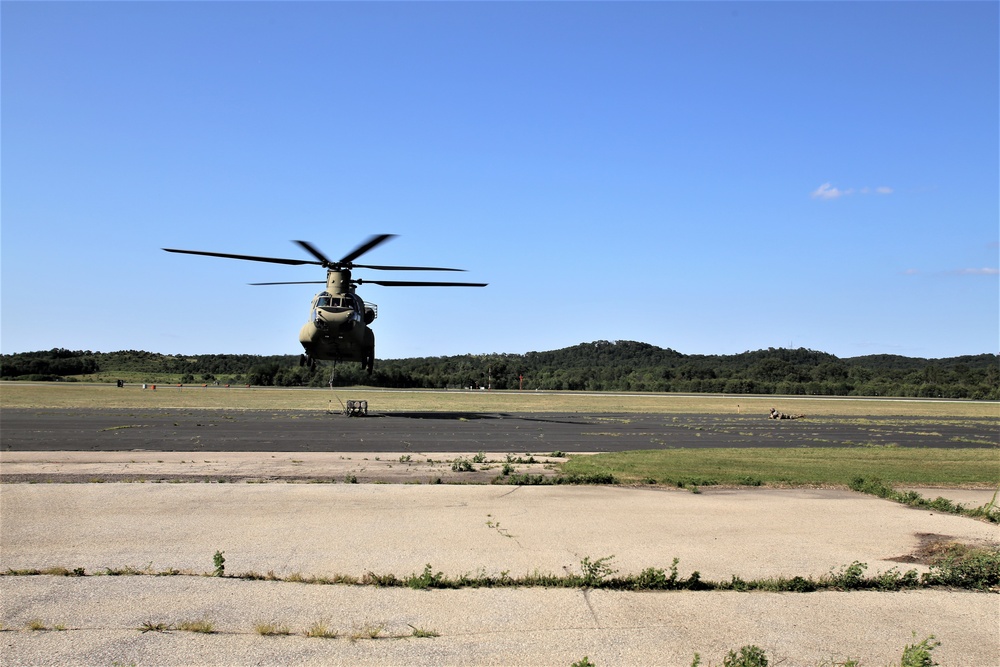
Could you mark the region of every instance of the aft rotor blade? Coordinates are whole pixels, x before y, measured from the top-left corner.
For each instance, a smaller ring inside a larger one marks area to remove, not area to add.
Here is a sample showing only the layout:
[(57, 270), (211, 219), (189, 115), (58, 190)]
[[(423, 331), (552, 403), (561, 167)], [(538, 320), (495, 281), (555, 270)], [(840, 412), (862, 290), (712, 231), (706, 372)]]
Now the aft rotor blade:
[(338, 263), (341, 264), (350, 264), (355, 259), (366, 253), (375, 247), (396, 236), (395, 234), (381, 234), (370, 237), (367, 241), (356, 248), (350, 253), (342, 258)]
[(249, 285), (256, 286), (279, 285), (309, 284), (326, 284), (326, 281), (293, 281), (289, 282), (272, 282), (252, 283), (247, 284)]
[(381, 270), (410, 271), (442, 271), (463, 272), (467, 270), (462, 269), (435, 267), (394, 266), (380, 265), (372, 265), (354, 264), (353, 267), (358, 268)]
[(164, 251), (176, 253), (199, 255), (243, 260), (292, 265), (320, 264), (320, 262), (305, 260), (276, 258), (233, 254), (191, 250), (183, 250), (179, 249), (163, 248)]
[(369, 283), (382, 286), (395, 287), (405, 287), (409, 286), (416, 287), (486, 287), (487, 283), (448, 282), (405, 281), (359, 280), (355, 281), (359, 284)]

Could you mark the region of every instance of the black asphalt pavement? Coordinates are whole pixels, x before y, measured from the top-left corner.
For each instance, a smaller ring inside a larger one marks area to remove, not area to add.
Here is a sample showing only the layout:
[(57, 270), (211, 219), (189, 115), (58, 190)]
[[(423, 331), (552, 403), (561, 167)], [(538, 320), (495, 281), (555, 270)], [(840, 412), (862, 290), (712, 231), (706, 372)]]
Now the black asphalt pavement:
[(376, 413), (355, 417), (318, 411), (255, 411), (158, 409), (5, 409), (0, 410), (0, 448), (9, 451), (126, 451), (131, 450), (249, 452), (260, 451), (283, 452), (420, 451), (453, 452), (487, 451), (516, 453), (617, 451), (677, 447), (819, 447), (893, 444), (904, 447), (993, 447), (999, 439), (996, 420), (950, 418), (946, 420), (898, 417), (885, 418), (827, 417), (777, 421), (758, 414), (724, 415), (509, 413), (460, 413), (414, 412)]

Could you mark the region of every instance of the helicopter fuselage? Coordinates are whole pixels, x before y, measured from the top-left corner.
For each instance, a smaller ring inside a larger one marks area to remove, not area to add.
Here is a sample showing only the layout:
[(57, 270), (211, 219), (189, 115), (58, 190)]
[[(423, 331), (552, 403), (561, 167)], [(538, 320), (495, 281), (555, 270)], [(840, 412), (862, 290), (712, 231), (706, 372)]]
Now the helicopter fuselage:
[(316, 295), (312, 301), (308, 320), (301, 328), (299, 338), (309, 363), (315, 360), (358, 361), (366, 368), (371, 368), (374, 359), (375, 335), (368, 326), (377, 316), (377, 307), (373, 304), (367, 304), (354, 293), (349, 271), (329, 271), (326, 290)]

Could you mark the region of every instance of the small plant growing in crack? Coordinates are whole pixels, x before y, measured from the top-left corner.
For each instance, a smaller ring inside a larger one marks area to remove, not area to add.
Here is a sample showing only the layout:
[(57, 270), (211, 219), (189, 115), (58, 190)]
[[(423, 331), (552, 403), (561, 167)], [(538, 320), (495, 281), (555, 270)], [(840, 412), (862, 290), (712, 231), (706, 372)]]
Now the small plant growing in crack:
[(290, 635), (291, 631), (287, 625), (270, 622), (260, 622), (255, 625), (255, 632), (262, 636), (267, 636)]
[(213, 557), (214, 571), (213, 576), (220, 577), (225, 577), (225, 565), (224, 567), (225, 560), (223, 551), (217, 550)]
[(416, 627), (411, 624), (408, 624), (412, 631), (411, 636), (417, 638), (426, 638), (439, 637), (441, 634), (435, 631)]
[(167, 632), (170, 628), (169, 624), (162, 622), (146, 621), (138, 628), (140, 632), (144, 634), (148, 632)]
[[(500, 535), (507, 538), (512, 538), (514, 537), (506, 528), (502, 528), (499, 521), (494, 521), (491, 519), (486, 520), (486, 526), (496, 531)], [(491, 517), (491, 514), (486, 516)]]
[(589, 556), (582, 559), (580, 564), (582, 575), (583, 585), (589, 587), (594, 587), (598, 585), (608, 577), (616, 573), (618, 571), (608, 564), (615, 556), (611, 555), (592, 561)]
[(215, 630), (214, 624), (210, 621), (206, 619), (201, 619), (197, 620), (185, 620), (176, 624), (176, 629), (180, 631), (190, 632), (204, 634), (213, 634)]
[(379, 637), (386, 626), (384, 624), (380, 624), (366, 623), (366, 624), (354, 630), (350, 637), (351, 642), (366, 638), (373, 640), (379, 638)]
[(337, 634), (335, 630), (331, 629), (325, 621), (317, 621), (310, 626), (305, 632), (305, 636), (311, 638), (317, 638), (332, 639), (337, 637)]

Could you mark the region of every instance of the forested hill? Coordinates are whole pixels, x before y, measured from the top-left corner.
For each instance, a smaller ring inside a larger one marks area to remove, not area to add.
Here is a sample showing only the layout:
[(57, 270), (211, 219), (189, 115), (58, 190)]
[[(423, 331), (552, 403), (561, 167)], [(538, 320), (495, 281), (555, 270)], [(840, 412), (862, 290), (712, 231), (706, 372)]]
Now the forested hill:
[[(377, 361), (374, 375), (365, 377), (356, 363), (338, 364), (335, 384), (409, 388), (466, 388), (681, 392), (940, 397), (1000, 400), (1000, 355), (988, 354), (929, 360), (886, 354), (841, 359), (831, 354), (805, 349), (770, 348), (733, 355), (688, 355), (644, 343), (628, 341), (597, 341), (552, 351), (517, 354), (466, 355)], [(199, 384), (210, 383), (291, 386), (323, 386), (329, 382), (331, 364), (321, 364), (312, 370), (300, 367), (298, 355), (266, 356), (244, 355), (169, 355), (131, 350), (104, 353), (55, 349), (0, 356), (0, 375), (3, 379), (116, 381)]]

